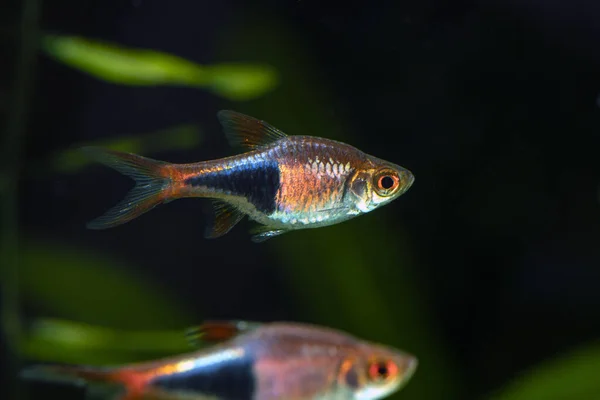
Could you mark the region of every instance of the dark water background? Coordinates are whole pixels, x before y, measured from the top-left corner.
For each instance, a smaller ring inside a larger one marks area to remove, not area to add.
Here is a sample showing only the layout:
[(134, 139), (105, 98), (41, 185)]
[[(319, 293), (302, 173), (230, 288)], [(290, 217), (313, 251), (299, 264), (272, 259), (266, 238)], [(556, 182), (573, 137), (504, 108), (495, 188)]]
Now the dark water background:
[[(451, 1), (447, 0), (363, 1), (293, 0), (221, 1), (104, 1), (43, 2), (39, 23), (41, 31), (101, 39), (126, 46), (152, 48), (204, 64), (227, 60), (267, 62), (282, 71), (282, 81), (276, 90), (250, 102), (232, 102), (202, 90), (119, 86), (105, 83), (42, 56), (37, 57), (18, 166), (18, 236), (22, 246), (31, 242), (109, 257), (162, 290), (156, 293), (185, 308), (185, 318), (154, 320), (152, 308), (128, 314), (128, 305), (109, 287), (99, 289), (120, 314), (80, 310), (83, 322), (126, 329), (174, 329), (204, 318), (307, 321), (344, 329), (370, 340), (379, 340), (427, 356), (409, 385), (395, 399), (483, 399), (529, 369), (577, 347), (593, 343), (600, 335), (600, 111), (597, 100), (600, 92), (600, 6), (588, 1)], [(367, 152), (410, 168), (417, 180), (408, 193), (387, 207), (340, 226), (288, 234), (259, 245), (250, 243), (245, 222), (220, 239), (208, 242), (202, 236), (206, 220), (203, 200), (181, 200), (159, 208), (133, 222), (109, 231), (86, 231), (85, 223), (119, 201), (132, 182), (104, 168), (90, 167), (73, 174), (55, 173), (43, 162), (55, 152), (88, 141), (156, 131), (180, 124), (198, 124), (202, 133), (202, 144), (187, 150), (153, 152), (148, 156), (177, 163), (230, 155), (215, 114), (226, 107), (267, 120), (287, 133), (318, 135), (346, 141)], [(0, 15), (6, 47), (0, 91), (0, 113), (10, 117), (14, 84), (21, 2), (14, 2)], [(22, 318), (54, 317), (76, 320), (75, 313), (49, 306), (24, 288), (20, 300)], [(62, 272), (47, 271), (46, 286), (61, 290)], [(363, 291), (357, 277), (360, 270), (373, 280)], [(346, 263), (349, 250), (362, 256), (354, 267)], [(386, 309), (369, 309), (370, 304), (379, 304)], [(600, 388), (587, 398), (600, 398)], [(6, 367), (5, 380), (15, 372)]]

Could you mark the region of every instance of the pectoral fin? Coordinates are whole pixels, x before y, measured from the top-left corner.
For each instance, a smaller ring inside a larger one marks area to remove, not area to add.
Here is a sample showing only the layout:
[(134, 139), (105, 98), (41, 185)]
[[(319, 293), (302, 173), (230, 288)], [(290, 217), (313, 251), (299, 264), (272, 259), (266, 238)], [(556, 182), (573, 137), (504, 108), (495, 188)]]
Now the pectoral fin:
[(252, 234), (251, 238), (252, 242), (256, 243), (260, 243), (265, 241), (273, 237), (278, 236), (289, 231), (285, 229), (274, 229), (270, 227), (261, 225), (251, 230), (250, 233)]
[(327, 212), (331, 213), (333, 212), (340, 213), (344, 212), (348, 213), (351, 211), (351, 207), (345, 206), (341, 206), (343, 207), (334, 207), (325, 209), (315, 210), (318, 212)]
[(239, 321), (208, 321), (198, 326), (188, 328), (185, 333), (188, 343), (194, 347), (199, 347), (204, 343), (226, 341), (238, 335), (255, 329), (263, 324), (256, 322), (237, 320)]

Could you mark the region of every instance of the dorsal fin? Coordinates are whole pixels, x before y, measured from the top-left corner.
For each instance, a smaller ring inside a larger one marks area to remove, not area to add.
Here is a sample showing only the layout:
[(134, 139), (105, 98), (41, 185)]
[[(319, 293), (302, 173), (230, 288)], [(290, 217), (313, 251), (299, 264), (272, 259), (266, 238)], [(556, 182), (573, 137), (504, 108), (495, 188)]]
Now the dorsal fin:
[(272, 143), (280, 139), (287, 137), (285, 133), (274, 127), (266, 122), (254, 118), (234, 111), (227, 110), (223, 110), (218, 112), (217, 116), (224, 130), (224, 132), (229, 142), (232, 147), (243, 147), (251, 149)]
[(189, 344), (194, 347), (198, 347), (202, 345), (202, 343), (219, 342), (231, 339), (239, 334), (255, 329), (263, 324), (257, 322), (245, 321), (240, 320), (236, 321), (207, 321), (200, 325), (186, 329), (185, 335)]

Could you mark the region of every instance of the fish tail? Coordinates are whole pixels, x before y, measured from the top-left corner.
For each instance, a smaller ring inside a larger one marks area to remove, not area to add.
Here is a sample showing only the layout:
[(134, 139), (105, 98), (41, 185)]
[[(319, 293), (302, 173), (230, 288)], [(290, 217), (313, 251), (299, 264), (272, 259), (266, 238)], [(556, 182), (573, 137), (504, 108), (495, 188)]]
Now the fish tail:
[(114, 227), (130, 221), (149, 211), (156, 206), (172, 199), (170, 188), (172, 184), (171, 169), (171, 164), (128, 153), (94, 147), (85, 147), (81, 149), (91, 158), (135, 180), (136, 184), (125, 197), (124, 199), (101, 216), (91, 221), (86, 225), (90, 229), (104, 229)]
[(21, 378), (25, 380), (44, 382), (61, 382), (86, 387), (88, 398), (112, 400), (134, 400), (142, 397), (144, 388), (146, 383), (143, 375), (123, 370), (107, 369), (90, 367), (61, 365), (35, 365), (24, 369), (21, 373)]

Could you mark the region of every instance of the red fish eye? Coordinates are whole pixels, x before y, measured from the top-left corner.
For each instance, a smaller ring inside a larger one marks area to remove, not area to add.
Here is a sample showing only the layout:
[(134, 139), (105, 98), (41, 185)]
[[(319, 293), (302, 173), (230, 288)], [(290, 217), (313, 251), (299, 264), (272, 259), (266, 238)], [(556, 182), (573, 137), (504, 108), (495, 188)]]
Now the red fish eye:
[(390, 190), (394, 188), (398, 185), (399, 180), (396, 176), (390, 175), (383, 175), (379, 177), (377, 184), (380, 190)]
[(382, 187), (384, 189), (390, 189), (394, 184), (394, 179), (389, 176), (384, 176), (380, 178), (380, 187)]
[(394, 363), (390, 361), (387, 362), (383, 361), (377, 361), (379, 362), (374, 362), (370, 364), (369, 369), (369, 376), (374, 380), (385, 380), (396, 375), (398, 371), (398, 367)]

